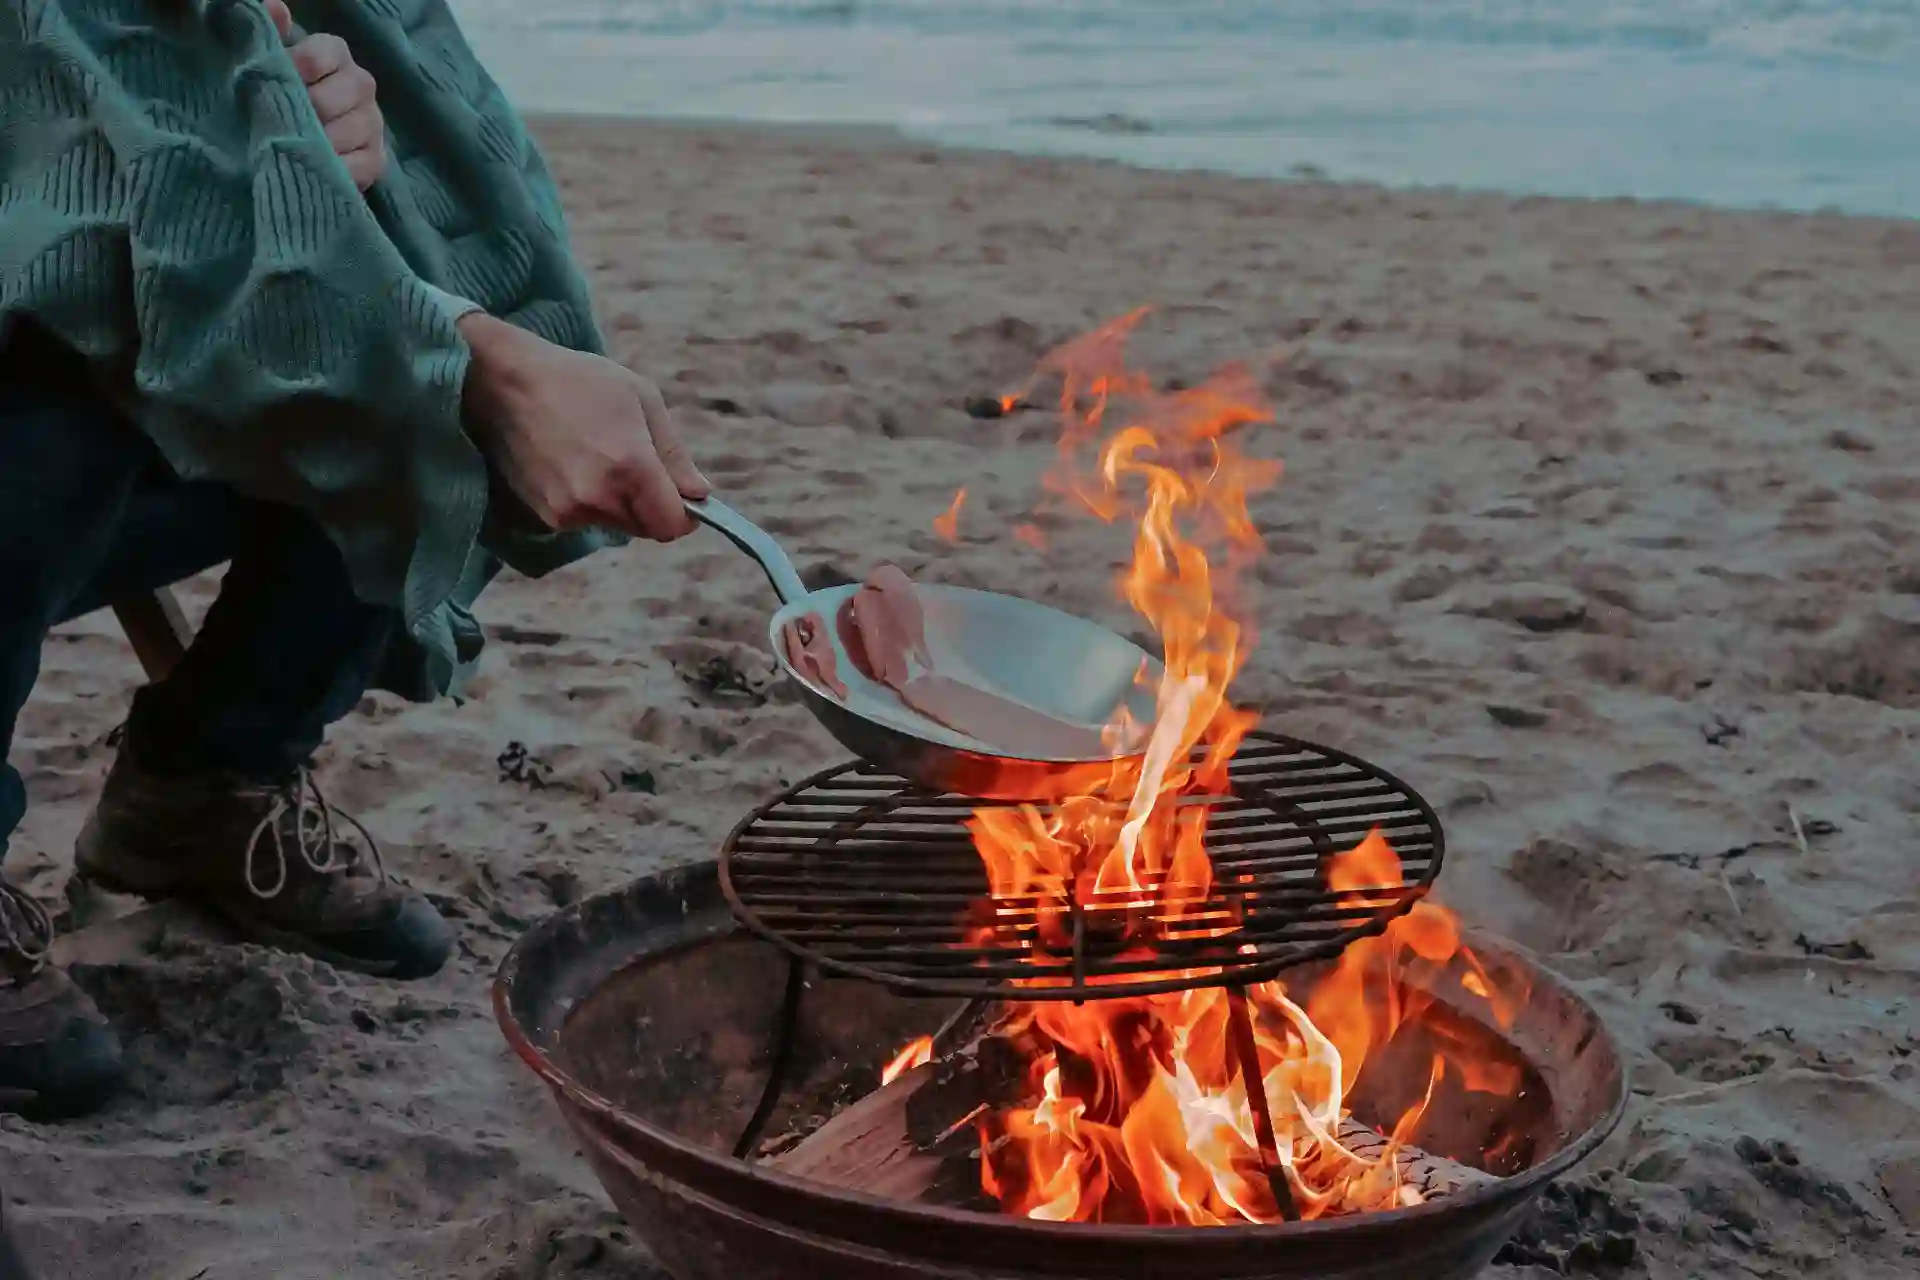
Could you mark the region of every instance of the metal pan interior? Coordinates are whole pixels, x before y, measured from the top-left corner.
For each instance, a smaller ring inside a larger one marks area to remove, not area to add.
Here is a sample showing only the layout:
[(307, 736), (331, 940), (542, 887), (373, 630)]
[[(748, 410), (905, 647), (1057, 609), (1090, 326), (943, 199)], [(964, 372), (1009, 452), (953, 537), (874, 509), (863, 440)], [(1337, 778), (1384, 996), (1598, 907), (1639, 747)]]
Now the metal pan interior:
[[(1111, 723), (1124, 706), (1143, 727), (1152, 723), (1161, 664), (1134, 643), (1090, 621), (1017, 597), (952, 586), (918, 584), (928, 647), (938, 672), (972, 683), (1066, 722), (1097, 728)], [(891, 689), (864, 677), (848, 655), (833, 620), (842, 605), (860, 589), (856, 583), (816, 591), (781, 608), (771, 620), (769, 633), (775, 656), (788, 675), (863, 718), (914, 738), (985, 755), (1029, 759), (1022, 751), (960, 733), (907, 707)], [(788, 660), (781, 637), (787, 624), (810, 613), (823, 619), (848, 696), (841, 697), (799, 674)], [(1086, 763), (1085, 759), (1042, 757), (1051, 763)]]

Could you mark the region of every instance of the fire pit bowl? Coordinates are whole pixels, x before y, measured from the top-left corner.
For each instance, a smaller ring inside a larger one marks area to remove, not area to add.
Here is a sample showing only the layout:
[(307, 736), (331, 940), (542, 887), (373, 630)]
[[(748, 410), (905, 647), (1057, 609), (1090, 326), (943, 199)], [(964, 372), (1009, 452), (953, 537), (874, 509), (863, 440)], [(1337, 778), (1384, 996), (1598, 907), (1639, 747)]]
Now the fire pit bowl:
[[(1589, 1007), (1525, 957), (1481, 936), (1471, 941), (1483, 965), (1518, 976), (1532, 989), (1509, 1032), (1498, 1032), (1462, 1014), (1448, 1034), (1484, 1036), (1484, 1051), (1521, 1068), (1529, 1084), (1495, 1116), (1464, 1106), (1430, 1114), (1418, 1140), (1430, 1153), (1474, 1165), (1494, 1128), (1511, 1136), (1501, 1177), (1411, 1209), (1266, 1227), (1174, 1228), (1043, 1223), (990, 1212), (887, 1200), (807, 1181), (728, 1154), (759, 1104), (777, 1052), (787, 1087), (766, 1131), (776, 1133), (850, 1098), (830, 1095), (852, 1063), (873, 1086), (879, 1066), (902, 1042), (940, 1027), (964, 1002), (909, 996), (854, 979), (811, 977), (801, 991), (798, 1033), (778, 1046), (789, 981), (785, 952), (736, 926), (721, 890), (714, 863), (641, 880), (558, 913), (524, 935), (503, 963), (495, 989), (496, 1013), (510, 1045), (547, 1084), (612, 1199), (677, 1280), (1033, 1280), (1057, 1277), (1236, 1280), (1462, 1280), (1479, 1272), (1516, 1228), (1545, 1185), (1591, 1151), (1618, 1124), (1627, 1087), (1617, 1048)], [(1425, 1082), (1423, 1071), (1375, 1071), (1370, 1063), (1351, 1099), (1357, 1118), (1378, 1124)], [(1288, 974), (1288, 983), (1312, 981), (1311, 967)]]

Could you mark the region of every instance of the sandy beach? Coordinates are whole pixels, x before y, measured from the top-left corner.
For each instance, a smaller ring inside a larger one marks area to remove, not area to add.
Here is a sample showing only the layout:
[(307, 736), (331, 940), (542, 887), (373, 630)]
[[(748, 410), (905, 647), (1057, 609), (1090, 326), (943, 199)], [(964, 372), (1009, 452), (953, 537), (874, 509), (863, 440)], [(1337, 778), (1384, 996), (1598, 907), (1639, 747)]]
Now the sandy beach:
[[(1259, 360), (1279, 417), (1259, 441), (1288, 471), (1255, 508), (1268, 545), (1251, 585), (1261, 644), (1235, 691), (1274, 728), (1373, 757), (1441, 808), (1450, 844), (1439, 896), (1471, 922), (1535, 951), (1601, 1011), (1633, 1062), (1630, 1116), (1491, 1277), (1545, 1280), (1583, 1236), (1630, 1235), (1633, 1276), (1889, 1278), (1920, 1274), (1920, 448), (1920, 223), (1268, 182), (926, 148), (875, 136), (575, 120), (540, 125), (615, 355), (660, 382), (718, 489), (813, 563), (859, 573), (885, 557), (922, 579), (1009, 590), (1132, 628), (1111, 584), (1126, 538), (1090, 519), (1045, 518), (1045, 553), (1011, 536), (1033, 507), (1056, 425), (1041, 411), (981, 422), (962, 406), (1019, 385), (1044, 349), (1144, 302), (1157, 306), (1135, 346), (1141, 367), (1190, 382), (1230, 359)], [(0, 1168), (24, 1246), (49, 1278), (490, 1280), (659, 1274), (603, 1197), (540, 1088), (504, 1047), (487, 999), (494, 966), (533, 919), (659, 867), (705, 858), (748, 807), (842, 754), (774, 675), (763, 632), (772, 597), (757, 569), (711, 535), (609, 554), (541, 581), (505, 580), (481, 602), (492, 644), (465, 699), (422, 708), (375, 695), (333, 735), (322, 780), (383, 839), (388, 865), (430, 892), (463, 930), (459, 959), (424, 985), (385, 985), (270, 952), (171, 934), (75, 968), (130, 1043), (132, 1090), (98, 1119), (55, 1128), (0, 1118)], [(16, 746), (34, 807), (7, 860), (14, 878), (55, 904), (138, 670), (110, 616), (57, 632)], [(931, 527), (961, 485), (970, 491), (951, 547)], [(182, 589), (196, 612), (216, 589), (210, 578)]]

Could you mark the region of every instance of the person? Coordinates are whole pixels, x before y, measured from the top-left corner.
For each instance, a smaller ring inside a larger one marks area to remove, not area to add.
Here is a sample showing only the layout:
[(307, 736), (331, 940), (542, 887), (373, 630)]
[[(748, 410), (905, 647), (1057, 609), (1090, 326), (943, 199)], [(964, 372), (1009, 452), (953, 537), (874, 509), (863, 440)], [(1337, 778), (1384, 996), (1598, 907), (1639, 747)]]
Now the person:
[[(135, 694), (115, 760), (76, 850), (76, 875), (114, 891), (203, 903), (250, 937), (394, 980), (433, 974), (451, 952), (452, 930), (424, 897), (387, 876), (371, 833), (327, 800), (310, 764), (326, 730), (377, 684), (419, 700), (444, 693), (478, 652), (472, 600), (502, 564), (536, 575), (630, 536), (669, 542), (694, 528), (684, 503), (708, 493), (657, 387), (606, 357), (552, 181), (535, 145), (437, 0), (11, 0), (0, 42), (0, 436), (0, 760), (6, 757), (50, 627), (122, 596), (228, 561), (220, 593), (179, 667)], [(0, 1108), (74, 1116), (102, 1105), (122, 1082), (120, 1046), (96, 1007), (52, 962), (49, 913), (19, 887), (0, 883)], [(25, 812), (23, 780), (11, 765), (0, 771), (0, 854)]]

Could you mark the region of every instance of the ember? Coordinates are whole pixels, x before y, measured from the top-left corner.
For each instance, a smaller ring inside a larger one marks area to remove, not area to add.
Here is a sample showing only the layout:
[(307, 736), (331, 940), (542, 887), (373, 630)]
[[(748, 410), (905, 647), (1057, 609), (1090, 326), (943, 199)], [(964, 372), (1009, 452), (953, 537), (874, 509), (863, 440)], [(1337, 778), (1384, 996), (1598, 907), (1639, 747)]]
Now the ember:
[[(1404, 1112), (1382, 1146), (1347, 1116), (1346, 1097), (1370, 1053), (1425, 1010), (1401, 978), (1410, 966), (1440, 967), (1463, 951), (1453, 916), (1423, 902), (1377, 937), (1356, 942), (1302, 1008), (1279, 980), (1230, 991), (1217, 986), (1077, 1004), (1043, 1001), (1014, 1007), (1004, 1031), (1031, 1044), (1028, 1103), (983, 1119), (982, 1186), (1009, 1212), (1034, 1219), (1208, 1226), (1379, 1210), (1421, 1202), (1396, 1158), (1444, 1081), (1469, 1091), (1509, 1092), (1520, 1083), (1512, 1073), (1437, 1053), (1420, 1100)], [(1067, 947), (1072, 929), (1101, 933), (1112, 945), (1153, 949), (1170, 930), (1230, 939), (1240, 922), (1219, 914), (1207, 838), (1212, 796), (1228, 789), (1227, 765), (1257, 717), (1231, 703), (1228, 690), (1254, 645), (1250, 619), (1237, 607), (1236, 580), (1262, 546), (1247, 500), (1279, 479), (1281, 464), (1244, 453), (1236, 432), (1272, 417), (1250, 371), (1233, 365), (1193, 388), (1165, 393), (1124, 363), (1125, 342), (1144, 314), (1138, 311), (1052, 352), (1039, 375), (1060, 380), (1061, 457), (1046, 486), (1102, 520), (1133, 525), (1133, 555), (1120, 589), (1161, 640), (1166, 658), (1144, 756), (1089, 776), (1083, 789), (1044, 810), (1034, 805), (979, 807), (968, 825), (989, 879), (991, 903), (968, 941), (986, 947), (1039, 916), (1041, 949)], [(1402, 883), (1400, 860), (1378, 830), (1325, 866), (1327, 888), (1354, 904)], [(1493, 1004), (1492, 1017), (1509, 1026), (1514, 1003), (1465, 952), (1465, 996)], [(1143, 726), (1111, 726), (1131, 739)]]

